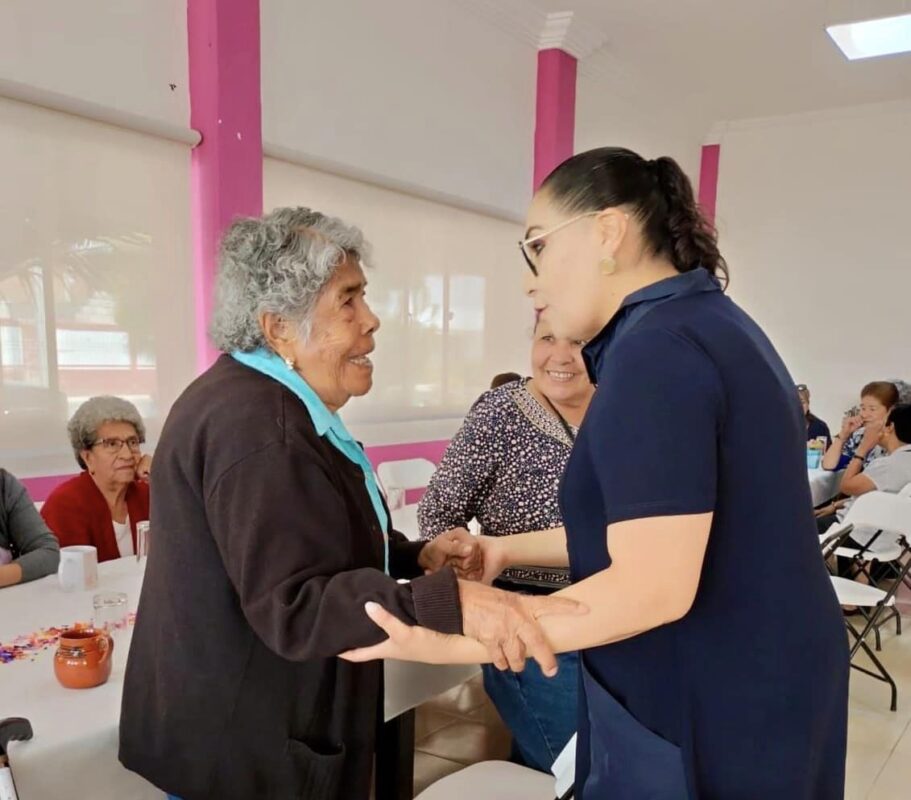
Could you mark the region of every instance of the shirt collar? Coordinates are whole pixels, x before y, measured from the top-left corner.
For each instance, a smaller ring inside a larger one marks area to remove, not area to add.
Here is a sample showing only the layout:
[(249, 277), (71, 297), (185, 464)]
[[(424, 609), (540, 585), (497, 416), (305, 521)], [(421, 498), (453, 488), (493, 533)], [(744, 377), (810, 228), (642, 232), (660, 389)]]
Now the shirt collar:
[(249, 352), (237, 351), (231, 354), (235, 360), (264, 374), (283, 384), (301, 400), (307, 409), (318, 435), (322, 437), (331, 429), (340, 439), (353, 440), (338, 415), (330, 411), (312, 388), (296, 370), (289, 369), (282, 359), (274, 353), (264, 348)]
[(650, 308), (661, 303), (683, 297), (708, 292), (721, 291), (720, 281), (705, 269), (699, 267), (646, 286), (627, 296), (618, 310), (605, 326), (586, 346), (583, 351), (583, 358), (592, 382), (597, 384), (597, 372), (606, 354), (619, 335), (642, 316)]

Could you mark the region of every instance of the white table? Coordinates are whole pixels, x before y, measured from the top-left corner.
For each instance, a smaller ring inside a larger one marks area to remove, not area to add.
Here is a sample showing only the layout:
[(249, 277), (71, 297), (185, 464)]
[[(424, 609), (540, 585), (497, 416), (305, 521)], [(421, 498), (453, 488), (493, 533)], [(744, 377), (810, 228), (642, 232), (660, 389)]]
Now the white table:
[[(162, 800), (162, 792), (121, 766), (117, 759), (120, 704), (126, 654), (115, 652), (111, 679), (103, 686), (87, 690), (68, 690), (59, 685), (53, 673), (53, 648), (41, 652), (34, 661), (19, 661), (0, 666), (0, 717), (19, 716), (30, 719), (35, 737), (29, 742), (10, 744), (10, 758), (20, 800), (50, 800), (69, 796), (77, 786), (84, 797)], [(136, 610), (142, 578), (142, 568), (133, 557), (99, 565), (99, 588), (85, 592), (63, 593), (53, 576), (21, 586), (0, 590), (0, 640), (5, 642), (40, 629), (92, 621), (92, 596), (99, 591), (126, 591), (131, 612)]]
[[(0, 718), (18, 716), (30, 719), (35, 737), (29, 742), (11, 743), (9, 756), (21, 800), (58, 800), (74, 793), (97, 800), (164, 800), (161, 792), (143, 779), (122, 767), (117, 759), (120, 706), (126, 653), (116, 654), (111, 679), (103, 686), (87, 690), (68, 690), (59, 685), (53, 673), (53, 648), (39, 653), (35, 659), (0, 665)], [(19, 635), (92, 619), (92, 596), (99, 591), (125, 591), (131, 611), (135, 611), (140, 593), (144, 565), (137, 564), (133, 557), (99, 564), (99, 588), (87, 592), (63, 593), (53, 576), (24, 585), (0, 590), (0, 641), (9, 642)], [(386, 662), (385, 720), (395, 719), (429, 699), (464, 682), (479, 671), (478, 666), (433, 666), (395, 662)]]
[(808, 477), (812, 496), (813, 508), (817, 507), (830, 500), (837, 495), (839, 491), (839, 487), (843, 471), (834, 472), (821, 469), (808, 469)]

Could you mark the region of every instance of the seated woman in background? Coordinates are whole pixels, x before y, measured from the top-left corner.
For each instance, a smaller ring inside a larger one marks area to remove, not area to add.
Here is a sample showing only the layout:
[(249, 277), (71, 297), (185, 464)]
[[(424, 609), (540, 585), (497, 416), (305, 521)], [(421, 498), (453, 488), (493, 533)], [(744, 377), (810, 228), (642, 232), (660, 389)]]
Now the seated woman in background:
[[(431, 539), (449, 530), (465, 530), (472, 519), (477, 519), (486, 535), (507, 535), (562, 527), (563, 521), (558, 502), (558, 488), (578, 430), (594, 392), (581, 357), (582, 342), (554, 337), (547, 323), (540, 322), (535, 329), (531, 358), (533, 376), (486, 392), (475, 404), (447, 450), (419, 506), (418, 517), (423, 539)], [(533, 660), (519, 673), (499, 670), (489, 663), (483, 666), (485, 688), (514, 737), (514, 757), (541, 771), (547, 772), (577, 727), (578, 654), (569, 652), (558, 657), (559, 671), (555, 678), (546, 678)], [(567, 571), (527, 568), (506, 570), (497, 587), (527, 593), (549, 593), (569, 583)]]
[(67, 426), (71, 444), (82, 473), (55, 488), (41, 509), (42, 515), (62, 546), (90, 545), (97, 547), (99, 563), (136, 553), (136, 523), (149, 519), (149, 485), (138, 476), (148, 462), (141, 454), (141, 447), (145, 440), (145, 425), (136, 407), (127, 400), (111, 396), (91, 397), (77, 409)]
[[(818, 512), (817, 523), (820, 533), (825, 533), (832, 524), (842, 520), (856, 497), (874, 491), (897, 493), (911, 483), (911, 404), (898, 404), (890, 411), (884, 423), (872, 423), (867, 425), (863, 436), (841, 480), (840, 492), (849, 499), (837, 501)], [(866, 462), (868, 454), (876, 447), (881, 448), (885, 454), (871, 463)], [(856, 530), (850, 538), (859, 541)]]
[(811, 442), (821, 440), (825, 442), (825, 450), (832, 446), (832, 440), (829, 427), (825, 422), (810, 412), (810, 391), (806, 384), (799, 384), (796, 386), (807, 425), (807, 442)]
[(0, 588), (37, 579), (56, 572), (59, 561), (59, 544), (39, 514), (26, 489), (15, 477), (0, 467)]
[[(825, 453), (821, 465), (823, 469), (834, 471), (846, 468), (854, 456), (865, 434), (865, 426), (876, 424), (882, 426), (890, 410), (898, 403), (899, 395), (896, 385), (887, 381), (878, 381), (867, 384), (862, 390), (859, 414), (848, 415), (844, 418), (840, 432), (835, 436), (832, 444)], [(885, 450), (876, 444), (865, 456), (864, 465), (868, 464), (875, 459), (885, 455)]]

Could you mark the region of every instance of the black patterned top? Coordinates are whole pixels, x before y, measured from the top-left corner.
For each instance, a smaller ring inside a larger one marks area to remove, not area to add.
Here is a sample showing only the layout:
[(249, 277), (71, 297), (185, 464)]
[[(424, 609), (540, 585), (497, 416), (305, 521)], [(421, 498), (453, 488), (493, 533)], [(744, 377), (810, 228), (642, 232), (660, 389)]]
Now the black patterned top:
[[(478, 399), (447, 449), (418, 509), (418, 518), (422, 539), (428, 539), (456, 527), (466, 527), (472, 519), (477, 519), (485, 535), (506, 535), (560, 527), (564, 523), (558, 506), (558, 488), (573, 444), (558, 418), (530, 394), (525, 378), (487, 392)], [(562, 583), (569, 583), (567, 570), (521, 568), (504, 571), (504, 578)]]

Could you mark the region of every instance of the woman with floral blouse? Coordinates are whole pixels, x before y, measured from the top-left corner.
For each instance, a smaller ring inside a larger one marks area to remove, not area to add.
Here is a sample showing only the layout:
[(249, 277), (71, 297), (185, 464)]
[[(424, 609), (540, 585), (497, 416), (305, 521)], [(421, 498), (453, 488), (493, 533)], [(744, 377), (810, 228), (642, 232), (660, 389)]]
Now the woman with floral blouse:
[[(430, 539), (449, 530), (465, 528), (475, 518), (486, 535), (507, 535), (562, 527), (563, 522), (558, 503), (558, 489), (575, 437), (593, 393), (581, 355), (582, 342), (556, 338), (544, 322), (536, 327), (532, 352), (532, 377), (511, 382), (487, 392), (477, 401), (451, 443), (420, 504), (418, 515), (422, 538)], [(514, 758), (546, 772), (576, 729), (578, 666), (577, 653), (560, 655), (558, 676), (545, 679), (536, 663), (530, 660), (522, 673), (501, 672), (491, 665), (483, 665), (485, 688), (514, 736)], [(495, 584), (501, 588), (528, 593), (548, 593), (569, 583), (568, 570), (529, 567), (507, 569)]]

